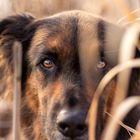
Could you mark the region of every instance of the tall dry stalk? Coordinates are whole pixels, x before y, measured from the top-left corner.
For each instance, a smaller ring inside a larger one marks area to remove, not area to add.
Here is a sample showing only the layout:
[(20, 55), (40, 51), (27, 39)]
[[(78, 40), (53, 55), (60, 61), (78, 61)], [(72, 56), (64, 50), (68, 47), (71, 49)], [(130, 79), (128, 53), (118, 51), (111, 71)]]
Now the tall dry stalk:
[(21, 90), (21, 81), (22, 65), (22, 50), (21, 43), (17, 42), (15, 42), (13, 46), (13, 50), (14, 62), (14, 87), (13, 102), (13, 140), (20, 140), (20, 106)]
[(101, 96), (106, 96), (108, 95), (103, 95), (103, 92), (105, 88), (112, 79), (120, 72), (126, 69), (131, 68), (135, 68), (140, 67), (140, 59), (137, 59), (133, 60), (129, 60), (124, 63), (118, 65), (111, 69), (103, 78), (99, 84), (95, 92), (89, 112), (89, 125), (90, 123), (89, 128), (89, 140), (96, 140), (96, 124), (97, 126), (96, 122), (97, 118), (96, 119), (97, 115), (99, 102)]

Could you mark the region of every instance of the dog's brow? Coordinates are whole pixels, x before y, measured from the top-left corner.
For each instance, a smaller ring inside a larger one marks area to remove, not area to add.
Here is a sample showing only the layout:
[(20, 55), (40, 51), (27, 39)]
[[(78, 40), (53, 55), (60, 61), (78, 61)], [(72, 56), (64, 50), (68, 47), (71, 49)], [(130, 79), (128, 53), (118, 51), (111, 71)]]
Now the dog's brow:
[(38, 65), (36, 64), (40, 63), (40, 61), (48, 57), (49, 56), (56, 57), (57, 55), (57, 49), (55, 48), (50, 48), (44, 47), (43, 46), (43, 45), (39, 47), (41, 48), (37, 48), (33, 51), (35, 52), (31, 52), (36, 55), (33, 55), (34, 57), (30, 59), (34, 59), (31, 61), (34, 62), (34, 65)]

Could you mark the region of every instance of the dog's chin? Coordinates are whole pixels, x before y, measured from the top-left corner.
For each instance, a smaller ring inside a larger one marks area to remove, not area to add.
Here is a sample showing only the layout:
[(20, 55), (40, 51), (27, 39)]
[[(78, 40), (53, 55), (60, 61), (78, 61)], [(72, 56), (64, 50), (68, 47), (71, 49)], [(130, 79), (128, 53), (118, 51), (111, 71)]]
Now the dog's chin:
[(63, 135), (59, 132), (58, 131), (56, 132), (51, 136), (50, 136), (49, 140), (88, 140), (88, 133), (86, 133), (81, 136), (74, 138), (70, 138)]

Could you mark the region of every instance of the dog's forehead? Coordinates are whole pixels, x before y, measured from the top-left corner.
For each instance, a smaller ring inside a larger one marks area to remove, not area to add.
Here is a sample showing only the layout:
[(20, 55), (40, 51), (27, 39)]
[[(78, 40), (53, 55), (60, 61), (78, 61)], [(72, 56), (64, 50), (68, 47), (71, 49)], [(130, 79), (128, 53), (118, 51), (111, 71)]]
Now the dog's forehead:
[[(38, 53), (45, 52), (45, 50), (54, 50), (56, 51), (63, 50), (63, 53), (68, 52), (70, 52), (74, 50), (82, 51), (82, 54), (85, 54), (85, 58), (87, 57), (86, 54), (90, 55), (97, 54), (91, 58), (96, 58), (99, 51), (100, 46), (102, 45), (102, 49), (104, 47), (105, 33), (106, 30), (109, 24), (102, 19), (91, 14), (84, 12), (75, 11), (73, 12), (66, 12), (52, 16), (42, 20), (37, 21), (37, 23), (39, 23), (35, 33), (32, 39), (29, 54), (31, 57), (33, 52), (35, 54), (36, 52)], [(38, 56), (38, 55), (32, 55), (34, 56)], [(88, 51), (87, 53), (84, 51)]]
[[(84, 37), (86, 37), (85, 35), (88, 35), (88, 37), (93, 35), (95, 39), (97, 31), (96, 29), (96, 25), (100, 19), (90, 14), (84, 12), (82, 13), (78, 11), (74, 11), (76, 12), (66, 12), (52, 16), (42, 20), (38, 21), (39, 25), (39, 28), (38, 26), (33, 39), (32, 43), (34, 47), (35, 46), (46, 40), (50, 42), (51, 42), (52, 46), (55, 46), (52, 44), (56, 44), (56, 43), (60, 44), (60, 42), (64, 44), (68, 42), (71, 46), (72, 41), (77, 42), (75, 41), (80, 41), (82, 40), (78, 40), (81, 35), (81, 34), (85, 33)], [(73, 40), (75, 37), (77, 40)]]

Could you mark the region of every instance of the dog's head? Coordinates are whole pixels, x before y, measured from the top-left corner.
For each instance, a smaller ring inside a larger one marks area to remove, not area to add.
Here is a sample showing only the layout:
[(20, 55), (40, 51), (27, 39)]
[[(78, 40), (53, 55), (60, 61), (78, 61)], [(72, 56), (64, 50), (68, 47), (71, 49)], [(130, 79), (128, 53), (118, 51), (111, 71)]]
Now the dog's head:
[[(113, 44), (107, 42), (108, 36), (112, 36), (107, 31), (114, 28), (117, 33), (121, 34), (115, 40), (118, 40), (121, 36), (122, 29), (117, 27), (113, 28), (114, 25), (110, 24), (99, 18), (83, 12), (75, 11), (73, 12), (66, 12), (43, 19), (37, 20), (30, 16), (21, 15), (9, 17), (0, 22), (1, 44), (1, 55), (4, 60), (5, 65), (1, 65), (1, 69), (5, 69), (9, 72), (9, 76), (13, 72), (12, 65), (12, 43), (17, 40), (22, 43), (23, 51), (23, 69), (22, 86), (23, 90), (22, 101), (22, 112), (21, 110), (22, 126), (26, 134), (29, 139), (54, 140), (88, 140), (87, 131), (86, 117), (93, 94), (94, 83), (91, 82), (98, 72), (105, 73), (112, 64), (114, 64), (114, 59), (109, 59), (104, 52), (107, 51), (107, 46), (109, 47)], [(96, 55), (100, 56), (100, 60), (106, 64), (100, 63), (91, 67), (90, 67), (96, 59)], [(114, 39), (113, 37), (114, 47), (118, 45)], [(84, 76), (86, 72), (88, 76)], [(9, 69), (5, 68), (9, 66)]]

